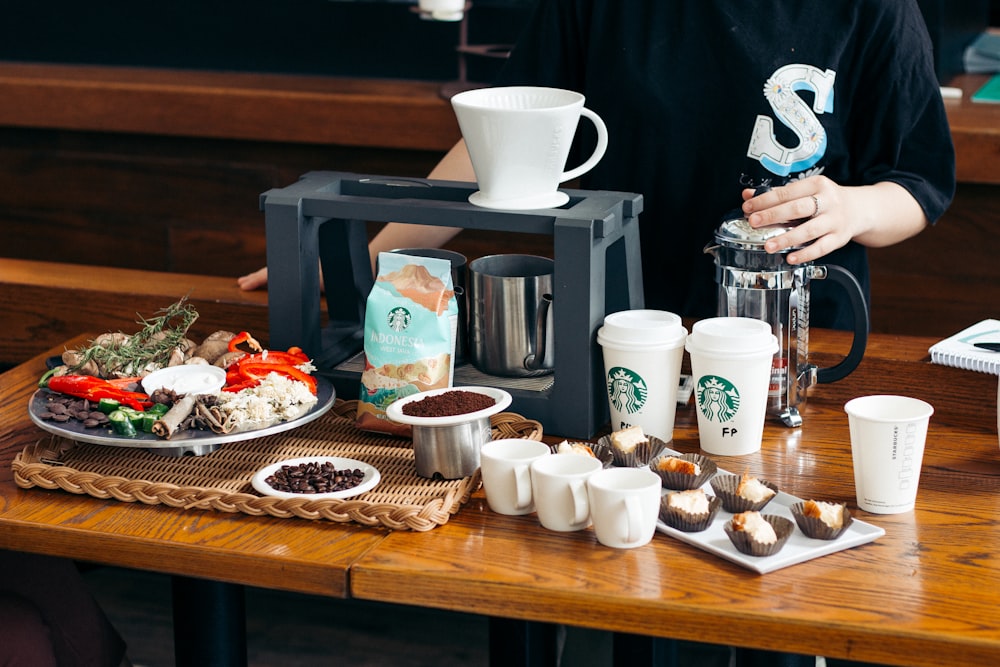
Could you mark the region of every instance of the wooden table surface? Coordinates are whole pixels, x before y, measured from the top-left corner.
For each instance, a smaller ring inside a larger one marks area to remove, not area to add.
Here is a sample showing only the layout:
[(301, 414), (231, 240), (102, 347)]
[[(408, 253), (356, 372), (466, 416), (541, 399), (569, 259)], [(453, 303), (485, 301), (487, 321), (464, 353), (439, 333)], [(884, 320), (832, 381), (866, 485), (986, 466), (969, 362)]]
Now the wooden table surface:
[[(929, 340), (876, 336), (862, 366), (844, 381), (812, 390), (799, 431), (768, 423), (761, 453), (740, 457), (714, 457), (721, 468), (736, 472), (750, 470), (794, 495), (850, 503), (856, 517), (886, 529), (886, 535), (872, 543), (761, 576), (659, 533), (650, 544), (632, 551), (600, 547), (592, 530), (560, 535), (540, 527), (535, 516), (509, 517), (491, 513), (481, 494), (447, 524), (428, 534), (393, 533), (352, 567), (353, 597), (635, 633), (902, 665), (997, 664), (1000, 659), (1000, 452), (996, 430), (997, 377), (931, 365), (926, 359)], [(883, 516), (856, 511), (847, 419), (842, 407), (848, 398), (869, 393), (902, 393), (927, 399), (937, 408), (931, 423), (915, 512)], [(683, 451), (698, 451), (695, 415), (691, 406), (679, 410), (674, 447)], [(841, 334), (813, 332), (814, 350), (844, 350)]]
[[(790, 494), (855, 504), (847, 423), (842, 407), (847, 398), (868, 393), (902, 393), (924, 398), (934, 404), (916, 511), (887, 517), (856, 512), (857, 517), (886, 529), (886, 535), (872, 543), (760, 576), (663, 535), (637, 550), (616, 550), (598, 546), (591, 530), (565, 535), (542, 530), (534, 516), (506, 517), (490, 513), (480, 492), (446, 524), (426, 533), (394, 532), (357, 526), (140, 505), (15, 486), (9, 473), (12, 456), (43, 434), (28, 419), (25, 406), (44, 367), (44, 354), (0, 376), (0, 546), (184, 576), (301, 592), (449, 609), (502, 617), (562, 623), (625, 632), (808, 653), (898, 665), (996, 664), (1000, 657), (1000, 459), (996, 423), (996, 377), (928, 364), (928, 339), (874, 336), (862, 366), (844, 381), (814, 389), (804, 411), (804, 427), (794, 431), (769, 422), (761, 453), (737, 458), (716, 457), (720, 467), (733, 471), (748, 470), (773, 481)], [(848, 345), (839, 332), (813, 331), (814, 359), (828, 366)], [(679, 409), (674, 448), (696, 451), (697, 433), (691, 407)]]

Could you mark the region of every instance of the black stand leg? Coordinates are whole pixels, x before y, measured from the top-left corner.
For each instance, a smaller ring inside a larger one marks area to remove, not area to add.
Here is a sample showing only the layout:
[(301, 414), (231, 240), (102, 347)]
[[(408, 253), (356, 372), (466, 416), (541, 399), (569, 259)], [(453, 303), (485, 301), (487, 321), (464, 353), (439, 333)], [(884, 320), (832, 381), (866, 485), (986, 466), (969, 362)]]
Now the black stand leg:
[(656, 667), (677, 667), (677, 642), (672, 640), (616, 632), (613, 636), (613, 665), (625, 667), (639, 667), (643, 666)]
[(554, 666), (558, 664), (558, 625), (491, 617), (489, 631), (490, 666), (499, 667), (527, 667)]
[(176, 667), (247, 667), (245, 604), (243, 586), (213, 581), (174, 576), (172, 580), (175, 659)]

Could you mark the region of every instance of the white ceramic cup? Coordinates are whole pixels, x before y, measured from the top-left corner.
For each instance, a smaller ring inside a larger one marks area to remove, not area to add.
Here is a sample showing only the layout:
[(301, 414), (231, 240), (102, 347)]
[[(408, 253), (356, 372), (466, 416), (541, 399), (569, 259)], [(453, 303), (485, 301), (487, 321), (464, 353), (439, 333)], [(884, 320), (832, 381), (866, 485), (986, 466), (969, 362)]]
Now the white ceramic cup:
[(591, 475), (602, 469), (603, 463), (595, 457), (576, 454), (556, 454), (536, 459), (531, 465), (531, 480), (533, 499), (538, 518), (542, 526), (553, 531), (566, 532), (584, 529), (590, 525), (590, 510), (586, 482)]
[(530, 465), (538, 458), (551, 455), (550, 446), (540, 441), (517, 438), (496, 440), (486, 443), (480, 451), (482, 481), (488, 505), (496, 513), (508, 515), (523, 515), (535, 511), (532, 492)]
[(706, 453), (729, 456), (746, 455), (760, 450), (768, 403), (768, 395), (773, 357), (779, 346), (768, 322), (751, 318), (731, 317), (715, 317), (695, 322), (686, 342), (686, 348), (690, 354), (695, 390), (700, 446)]
[(687, 331), (678, 315), (664, 311), (652, 310), (626, 310), (607, 315), (597, 334), (597, 341), (602, 348), (612, 430), (616, 431), (637, 425), (642, 427), (643, 432), (667, 442), (672, 441), (676, 409), (677, 393)]
[(914, 508), (930, 416), (934, 410), (930, 404), (915, 398), (890, 395), (872, 395), (853, 399), (845, 404), (845, 410), (848, 414), (857, 500), (859, 508), (872, 513), (887, 514), (907, 512)]
[[(526, 86), (475, 89), (457, 94), (451, 100), (475, 173), (479, 190), (468, 199), (478, 206), (496, 209), (521, 210), (559, 207), (568, 201), (568, 194), (558, 191), (559, 184), (574, 179), (591, 170), (605, 154), (608, 138), (606, 126), (598, 115), (584, 106), (585, 97), (580, 93), (562, 89)], [(591, 120), (597, 131), (597, 144), (591, 156), (578, 167), (564, 171), (581, 114)]]
[(662, 486), (660, 477), (646, 467), (636, 468), (608, 468), (594, 473), (587, 479), (587, 486), (591, 517), (596, 537), (601, 544), (615, 548), (631, 548), (643, 546), (651, 541), (657, 524)]

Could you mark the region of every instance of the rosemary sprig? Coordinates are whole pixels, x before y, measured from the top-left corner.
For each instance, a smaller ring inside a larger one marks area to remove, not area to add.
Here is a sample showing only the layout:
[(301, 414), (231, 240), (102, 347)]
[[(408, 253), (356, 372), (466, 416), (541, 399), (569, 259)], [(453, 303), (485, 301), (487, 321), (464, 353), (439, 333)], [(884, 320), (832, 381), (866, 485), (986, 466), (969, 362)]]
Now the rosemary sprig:
[(158, 311), (159, 315), (148, 320), (139, 315), (140, 330), (132, 335), (105, 336), (100, 340), (91, 340), (88, 346), (77, 351), (81, 360), (70, 370), (77, 370), (91, 361), (96, 363), (105, 377), (120, 374), (127, 376), (135, 375), (150, 364), (166, 366), (174, 350), (182, 346), (189, 329), (198, 318), (198, 314), (194, 306), (186, 302), (186, 296), (166, 308)]

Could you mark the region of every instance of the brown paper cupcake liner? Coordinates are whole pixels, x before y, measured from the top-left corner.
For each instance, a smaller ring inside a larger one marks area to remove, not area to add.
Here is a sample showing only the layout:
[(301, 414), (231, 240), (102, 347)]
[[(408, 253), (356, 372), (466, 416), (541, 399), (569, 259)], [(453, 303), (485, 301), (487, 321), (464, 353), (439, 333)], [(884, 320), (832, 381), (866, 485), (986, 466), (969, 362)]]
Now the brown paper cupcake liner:
[(625, 453), (613, 446), (610, 435), (605, 435), (600, 438), (597, 444), (599, 447), (606, 448), (612, 452), (614, 465), (621, 467), (640, 467), (646, 465), (666, 448), (666, 443), (655, 436), (647, 435), (647, 442), (638, 444), (631, 452)]
[(817, 517), (807, 516), (803, 513), (805, 502), (799, 501), (790, 506), (790, 510), (801, 531), (810, 538), (826, 540), (833, 540), (837, 538), (847, 530), (853, 521), (851, 514), (846, 505), (842, 505), (842, 525), (838, 528), (833, 528)]
[[(716, 463), (706, 456), (695, 453), (674, 455), (663, 455), (653, 458), (649, 464), (650, 469), (660, 477), (664, 488), (675, 490), (686, 490), (698, 488), (715, 475), (718, 469)], [(681, 472), (661, 470), (658, 466), (658, 462), (668, 458), (677, 458), (685, 461), (689, 461), (699, 466), (701, 472), (696, 475)]]
[[(604, 468), (608, 468), (612, 466), (613, 462), (613, 454), (607, 444), (593, 443), (581, 441), (566, 441), (572, 444), (580, 444), (585, 445), (590, 448), (596, 458), (602, 462)], [(551, 453), (555, 454), (559, 452), (559, 444), (550, 445)]]
[(776, 542), (769, 544), (761, 543), (752, 538), (750, 534), (744, 531), (733, 529), (731, 520), (725, 523), (724, 529), (734, 546), (742, 553), (756, 557), (764, 557), (774, 555), (781, 550), (794, 530), (795, 524), (789, 519), (776, 515), (762, 515), (762, 518), (772, 525), (777, 537)]
[(711, 487), (722, 500), (723, 507), (727, 512), (738, 513), (745, 511), (759, 511), (775, 498), (779, 490), (777, 486), (770, 482), (760, 479), (761, 483), (776, 493), (766, 500), (755, 502), (737, 495), (736, 490), (741, 479), (741, 475), (731, 474), (717, 476), (711, 479)]
[(675, 491), (664, 495), (661, 501), (659, 516), (662, 521), (669, 526), (685, 532), (700, 532), (707, 529), (712, 522), (721, 507), (721, 499), (716, 496), (707, 496), (709, 504), (709, 512), (701, 514), (690, 514), (679, 509), (669, 506), (668, 497)]

